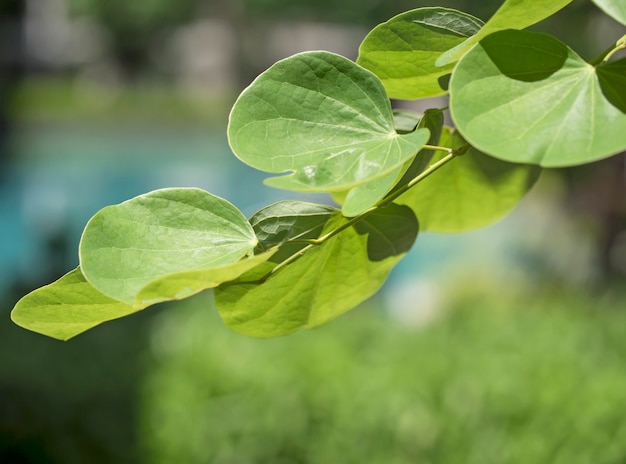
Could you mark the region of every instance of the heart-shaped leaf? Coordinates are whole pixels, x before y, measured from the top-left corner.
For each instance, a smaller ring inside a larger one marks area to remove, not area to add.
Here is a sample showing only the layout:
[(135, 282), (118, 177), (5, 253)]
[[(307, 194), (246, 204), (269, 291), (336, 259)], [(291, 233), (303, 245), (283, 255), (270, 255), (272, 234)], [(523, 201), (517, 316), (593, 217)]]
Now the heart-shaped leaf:
[(87, 224), (80, 243), (80, 258), (81, 268), (87, 280), (102, 293), (117, 300), (133, 305), (138, 292), (150, 282), (182, 271), (218, 268), (235, 262), (252, 253), (257, 242), (253, 229), (240, 211), (225, 200), (199, 189), (175, 188), (154, 191), (119, 204), (102, 209)]
[(457, 61), (473, 46), (481, 40), (491, 34), (495, 32), (507, 29), (524, 29), (545, 19), (552, 15), (573, 1), (571, 0), (506, 0), (483, 27), (480, 31), (465, 41), (442, 54), (436, 61), (436, 66), (444, 66)]
[(87, 282), (79, 269), (75, 269), (55, 282), (34, 291), (23, 297), (15, 306), (11, 314), (13, 322), (26, 329), (61, 340), (67, 340), (102, 323), (134, 313), (138, 309), (103, 295)]
[(257, 78), (240, 96), (231, 110), (228, 131), (229, 142), (236, 156), (251, 166), (270, 173), (293, 172), (285, 176), (266, 179), (267, 184), (276, 187), (300, 191), (341, 191), (357, 186), (388, 174), (416, 155), (428, 138), (428, 131), (422, 130), (402, 135), (396, 134), (390, 102), (380, 81), (373, 73), (345, 58), (328, 52), (307, 52), (292, 56), (275, 64)]
[[(436, 175), (429, 176), (397, 199), (396, 202), (411, 207), (419, 219), (421, 230), (436, 232), (460, 232), (485, 226), (501, 218), (512, 209), (535, 183), (541, 171), (540, 167), (505, 162), (486, 155), (471, 147), (465, 154), (457, 157), (439, 170)], [(439, 145), (457, 149), (467, 143), (454, 129), (444, 128)], [(436, 162), (444, 157), (444, 154), (436, 153), (431, 161)]]
[(540, 165), (546, 167), (572, 166), (601, 159), (626, 149), (626, 85), (625, 60), (604, 63), (594, 68), (558, 40), (545, 34), (522, 31), (509, 30), (495, 33), (484, 39), (460, 60), (451, 81), (451, 97), (450, 106), (452, 117), (459, 131), (470, 143), (486, 153), (507, 161)]
[[(243, 276), (240, 281), (223, 284), (215, 290), (216, 305), (225, 323), (233, 330), (250, 336), (267, 337), (285, 335), (301, 328), (318, 326), (334, 318), (368, 298), (380, 287), (391, 269), (412, 245), (417, 235), (417, 221), (412, 211), (406, 206), (391, 205), (368, 216), (355, 227), (350, 227), (329, 239), (322, 244), (309, 250), (302, 256), (267, 278), (267, 268), (259, 268)], [(327, 224), (325, 232), (335, 229), (347, 221), (337, 213)]]
[(456, 46), (480, 30), (483, 24), (481, 20), (462, 12), (446, 8), (420, 8), (406, 12), (394, 17), (370, 31), (360, 46), (357, 63), (373, 72), (381, 79), (389, 97), (400, 99), (416, 99), (441, 95), (447, 92), (446, 77), (451, 73), (453, 65), (439, 67), (435, 65), (436, 59), (444, 52)]
[(626, 25), (626, 2), (623, 0), (592, 0), (597, 6), (614, 19), (624, 25)]

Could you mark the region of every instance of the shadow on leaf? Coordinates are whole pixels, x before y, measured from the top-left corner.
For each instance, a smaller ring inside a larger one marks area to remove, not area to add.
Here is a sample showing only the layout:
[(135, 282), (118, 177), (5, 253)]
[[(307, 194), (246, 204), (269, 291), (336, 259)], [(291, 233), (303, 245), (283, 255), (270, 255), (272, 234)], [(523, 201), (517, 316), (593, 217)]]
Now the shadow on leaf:
[(381, 261), (389, 257), (401, 255), (409, 251), (417, 237), (419, 229), (417, 218), (409, 206), (393, 204), (374, 212), (353, 226), (359, 235), (367, 235), (367, 250), (369, 261)]
[(544, 34), (529, 34), (523, 31), (511, 30), (504, 30), (490, 35), (480, 41), (480, 45), (501, 73), (512, 79), (527, 82), (543, 81), (562, 68), (568, 56), (568, 47), (556, 40), (546, 41)]

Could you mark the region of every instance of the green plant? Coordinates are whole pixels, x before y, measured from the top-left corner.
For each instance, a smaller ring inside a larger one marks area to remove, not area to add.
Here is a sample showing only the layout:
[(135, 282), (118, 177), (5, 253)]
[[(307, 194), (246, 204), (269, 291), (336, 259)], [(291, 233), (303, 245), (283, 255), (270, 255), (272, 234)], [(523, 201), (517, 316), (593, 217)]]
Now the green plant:
[[(368, 298), (381, 286), (390, 270), (410, 248), (421, 230), (459, 232), (496, 221), (514, 207), (535, 182), (542, 167), (561, 167), (593, 162), (626, 149), (626, 59), (614, 55), (626, 47), (625, 35), (589, 64), (553, 36), (521, 30), (556, 13), (572, 0), (507, 0), (487, 23), (459, 11), (439, 7), (410, 10), (374, 28), (363, 41), (357, 62), (324, 51), (300, 53), (279, 62), (260, 75), (239, 97), (230, 114), (228, 137), (235, 156), (259, 170), (284, 175), (267, 179), (267, 185), (302, 192), (329, 192), (342, 208), (297, 201), (282, 201), (257, 211), (248, 221), (231, 203), (198, 189), (163, 189), (102, 209), (87, 224), (79, 246), (80, 267), (50, 285), (32, 292), (17, 303), (11, 318), (22, 327), (64, 340), (108, 320), (124, 316), (159, 302), (184, 298), (213, 287), (217, 308), (226, 324), (237, 332), (260, 337), (276, 336), (323, 324)], [(444, 126), (443, 109), (431, 109), (421, 115), (406, 111), (393, 111), (389, 99), (418, 99), (450, 93), (449, 111), (456, 128)], [(620, 0), (595, 1), (618, 22), (626, 24), (626, 9)]]

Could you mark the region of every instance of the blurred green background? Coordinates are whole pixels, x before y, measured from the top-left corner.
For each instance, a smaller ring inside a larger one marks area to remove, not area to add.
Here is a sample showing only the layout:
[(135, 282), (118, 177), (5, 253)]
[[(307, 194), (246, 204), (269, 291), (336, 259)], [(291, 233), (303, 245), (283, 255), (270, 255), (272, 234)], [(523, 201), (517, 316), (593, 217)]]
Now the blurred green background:
[[(626, 293), (626, 172), (622, 155), (586, 167), (546, 172), (533, 192), (507, 218), (483, 230), (454, 236), (423, 234), (375, 298), (325, 327), (275, 340), (252, 340), (227, 331), (214, 311), (209, 293), (175, 304), (166, 304), (125, 319), (108, 323), (63, 344), (12, 325), (8, 314), (17, 300), (33, 288), (51, 282), (77, 265), (76, 247), (84, 224), (99, 208), (163, 186), (197, 186), (229, 199), (248, 215), (277, 199), (298, 197), (262, 186), (264, 175), (244, 166), (230, 154), (225, 133), (229, 108), (242, 88), (275, 61), (298, 51), (324, 48), (355, 59), (359, 43), (371, 27), (404, 10), (435, 4), (421, 1), (327, 0), (3, 0), (0, 4), (0, 348), (0, 463), (565, 463), (626, 463)], [(585, 0), (577, 0), (556, 16), (534, 27), (560, 37), (586, 58), (597, 55), (626, 31)], [(449, 0), (436, 5), (458, 8), (487, 20), (500, 1)]]

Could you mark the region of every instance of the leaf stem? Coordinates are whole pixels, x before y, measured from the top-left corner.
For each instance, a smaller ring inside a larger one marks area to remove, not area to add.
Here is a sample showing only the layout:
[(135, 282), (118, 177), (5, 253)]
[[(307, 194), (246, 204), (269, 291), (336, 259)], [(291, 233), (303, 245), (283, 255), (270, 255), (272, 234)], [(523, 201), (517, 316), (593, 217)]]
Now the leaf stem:
[[(352, 226), (377, 210), (389, 205), (400, 196), (449, 162), (456, 157), (463, 155), (470, 147), (468, 143), (457, 149), (445, 147), (426, 145), (423, 148), (434, 150), (444, 151), (448, 153), (444, 158), (432, 164), (404, 186), (393, 192), (378, 203), (356, 216), (349, 219), (338, 227), (325, 234), (317, 239), (307, 240), (308, 245), (275, 266), (263, 280), (272, 275), (282, 268), (293, 262), (310, 250), (322, 244), (333, 237)], [(301, 239), (300, 242), (305, 242)]]
[(615, 54), (621, 50), (626, 50), (626, 34), (595, 58), (589, 62), (591, 65), (596, 66), (602, 63), (608, 62)]

